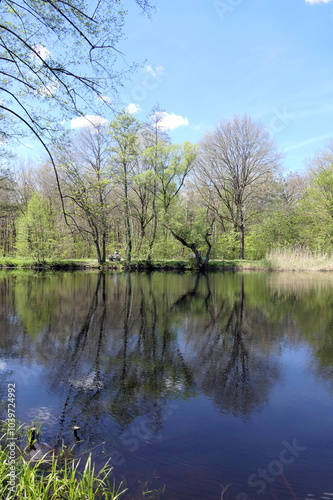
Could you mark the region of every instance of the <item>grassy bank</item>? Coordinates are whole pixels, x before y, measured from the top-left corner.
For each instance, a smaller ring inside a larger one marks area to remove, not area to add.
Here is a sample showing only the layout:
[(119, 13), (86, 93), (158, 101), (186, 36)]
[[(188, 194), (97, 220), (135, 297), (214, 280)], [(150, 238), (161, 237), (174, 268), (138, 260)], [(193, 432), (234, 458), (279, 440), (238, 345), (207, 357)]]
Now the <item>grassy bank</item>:
[[(159, 271), (192, 271), (196, 270), (195, 260), (191, 259), (157, 259), (150, 263), (144, 260), (133, 259), (130, 265), (123, 260), (119, 262), (107, 262), (102, 266), (98, 264), (97, 260), (90, 259), (69, 259), (47, 260), (43, 263), (39, 263), (32, 259), (25, 259), (13, 257), (2, 257), (0, 260), (0, 269), (24, 269), (47, 270), (85, 270), (94, 269), (113, 270), (150, 271), (154, 270)], [(207, 267), (207, 271), (230, 270), (254, 270), (259, 269), (264, 270), (268, 269), (270, 265), (268, 261), (263, 259), (259, 261), (243, 260), (218, 260), (210, 261)]]
[(67, 270), (75, 269), (91, 269), (99, 267), (97, 260), (91, 259), (48, 259), (44, 262), (40, 263), (33, 259), (26, 258), (12, 257), (0, 257), (0, 268), (11, 269), (19, 268), (20, 269), (69, 269)]
[[(98, 264), (97, 260), (91, 259), (67, 259), (47, 260), (43, 263), (38, 263), (32, 259), (2, 257), (0, 260), (0, 269), (24, 269), (47, 270), (67, 270), (71, 271), (80, 270), (93, 270), (98, 269), (116, 271), (120, 271), (127, 270), (135, 272), (148, 271), (196, 271), (195, 259), (157, 259), (150, 263), (144, 260), (133, 259), (130, 265), (124, 260), (117, 262), (107, 262), (102, 266)], [(247, 270), (262, 271), (324, 271), (333, 272), (333, 256), (328, 254), (319, 252), (314, 252), (304, 249), (278, 249), (268, 253), (265, 259), (257, 260), (242, 260), (238, 259), (226, 260), (211, 260), (207, 266), (206, 270), (211, 272), (216, 271), (243, 271)]]
[(97, 472), (90, 455), (83, 461), (74, 458), (71, 452), (64, 445), (51, 449), (46, 449), (35, 439), (31, 439), (31, 432), (22, 426), (13, 434), (5, 421), (0, 421), (0, 498), (8, 500), (91, 500), (100, 499), (117, 500), (121, 498), (126, 491), (121, 485), (117, 488), (109, 481), (113, 469), (107, 464)]

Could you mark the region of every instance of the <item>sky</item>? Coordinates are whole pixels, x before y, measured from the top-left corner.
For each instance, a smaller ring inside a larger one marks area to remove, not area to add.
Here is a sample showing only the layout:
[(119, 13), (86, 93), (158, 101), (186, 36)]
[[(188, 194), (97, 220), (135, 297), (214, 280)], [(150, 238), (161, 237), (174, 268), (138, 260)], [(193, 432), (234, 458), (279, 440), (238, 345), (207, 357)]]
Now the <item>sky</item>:
[(167, 113), (166, 118), (173, 142), (199, 141), (207, 131), (212, 130), (222, 120), (246, 114), (267, 126), (284, 157), (284, 170), (289, 171), (302, 171), (314, 155), (325, 146), (333, 135), (333, 0), (177, 0), (156, 0), (156, 10), (149, 19), (131, 11), (127, 17), (125, 31), (127, 38), (118, 45), (128, 62), (135, 61), (143, 64), (126, 85), (121, 94), (124, 104), (140, 120), (145, 120), (154, 105), (158, 105)]
[[(140, 120), (145, 120), (156, 104), (165, 111), (164, 124), (175, 144), (185, 141), (198, 142), (209, 131), (213, 130), (221, 120), (247, 114), (267, 128), (284, 156), (284, 172), (304, 171), (308, 163), (333, 137), (333, 0), (176, 0), (156, 0), (156, 9), (149, 18), (140, 14), (133, 6), (134, 2), (129, 2), (129, 11), (125, 24), (125, 38), (117, 47), (123, 54), (121, 62), (128, 65), (134, 61), (141, 65), (120, 91), (123, 106)], [(79, 129), (85, 122), (74, 116), (69, 126)], [(99, 120), (112, 120), (110, 116), (104, 115)]]

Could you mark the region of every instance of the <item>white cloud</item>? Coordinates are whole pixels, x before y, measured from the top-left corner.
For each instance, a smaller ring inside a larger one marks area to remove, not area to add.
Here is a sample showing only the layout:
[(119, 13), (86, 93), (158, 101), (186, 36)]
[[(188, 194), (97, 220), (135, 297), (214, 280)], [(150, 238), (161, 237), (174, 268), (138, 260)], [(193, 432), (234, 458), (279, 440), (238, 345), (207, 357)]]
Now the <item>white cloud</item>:
[(108, 123), (106, 119), (100, 116), (94, 115), (86, 115), (82, 117), (77, 117), (71, 120), (70, 122), (71, 128), (93, 128), (99, 126), (104, 126)]
[(325, 4), (330, 2), (333, 1), (333, 0), (305, 0), (306, 3), (311, 4), (318, 4), (323, 3)]
[(33, 48), (35, 52), (31, 52), (31, 58), (36, 59), (38, 59), (37, 53), (43, 61), (50, 57), (51, 53), (47, 48), (40, 44), (37, 45), (33, 46)]
[(188, 118), (177, 115), (173, 113), (161, 112), (159, 113), (158, 113), (161, 118), (158, 124), (158, 127), (163, 130), (172, 130), (181, 126), (188, 126), (189, 122)]
[(126, 112), (130, 114), (134, 114), (142, 110), (139, 105), (138, 105), (134, 103), (130, 103), (125, 109)]
[(143, 71), (149, 74), (155, 78), (164, 72), (164, 67), (162, 66), (158, 66), (154, 68), (150, 65), (146, 65), (145, 67), (144, 65)]

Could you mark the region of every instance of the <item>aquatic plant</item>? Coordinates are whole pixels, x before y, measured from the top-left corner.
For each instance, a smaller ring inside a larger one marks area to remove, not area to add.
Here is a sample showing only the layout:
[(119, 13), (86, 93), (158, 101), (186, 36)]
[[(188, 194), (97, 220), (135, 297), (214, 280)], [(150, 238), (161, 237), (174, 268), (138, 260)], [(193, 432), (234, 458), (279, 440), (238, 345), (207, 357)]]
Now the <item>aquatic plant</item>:
[[(20, 439), (14, 441), (12, 437), (8, 437), (6, 421), (0, 421), (0, 498), (8, 500), (104, 500), (118, 500), (126, 491), (121, 482), (117, 487), (114, 480), (111, 485), (110, 479), (112, 468), (109, 460), (101, 469), (97, 470), (90, 453), (84, 462), (82, 458), (74, 458), (73, 452), (62, 444), (58, 449), (50, 447), (46, 450), (38, 441), (35, 427), (31, 427), (28, 433), (28, 439), (24, 449), (19, 445)], [(19, 426), (16, 435), (20, 438), (23, 434), (24, 426)], [(39, 453), (28, 453), (34, 449)]]

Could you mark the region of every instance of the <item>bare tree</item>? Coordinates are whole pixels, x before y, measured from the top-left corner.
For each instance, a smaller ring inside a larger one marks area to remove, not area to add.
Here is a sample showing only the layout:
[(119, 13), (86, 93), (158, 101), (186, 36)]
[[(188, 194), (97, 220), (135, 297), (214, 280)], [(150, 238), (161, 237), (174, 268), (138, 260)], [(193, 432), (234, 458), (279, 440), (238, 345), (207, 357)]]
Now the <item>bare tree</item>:
[(213, 132), (206, 135), (201, 143), (201, 149), (196, 162), (197, 179), (201, 195), (205, 203), (219, 219), (223, 226), (226, 221), (232, 224), (239, 237), (240, 243), (239, 257), (244, 259), (245, 249), (245, 233), (248, 220), (259, 211), (259, 201), (263, 198), (263, 194), (267, 185), (272, 178), (274, 171), (279, 165), (281, 157), (268, 132), (262, 125), (255, 122), (248, 116), (244, 116), (222, 121)]
[(83, 238), (87, 238), (94, 243), (99, 264), (103, 264), (106, 259), (106, 247), (108, 240), (110, 213), (114, 205), (111, 196), (113, 185), (109, 177), (109, 166), (108, 135), (104, 126), (84, 128), (73, 141), (69, 143), (67, 148), (61, 148), (56, 154), (58, 161), (58, 168), (65, 207), (69, 224), (74, 233), (80, 234)]
[(333, 138), (332, 138), (325, 147), (325, 148), (318, 152), (315, 157), (312, 161), (310, 165), (310, 169), (314, 176), (317, 172), (317, 170), (324, 170), (328, 168), (331, 168), (333, 164)]

